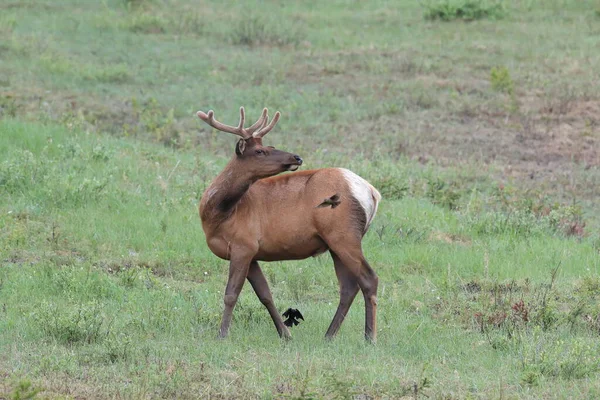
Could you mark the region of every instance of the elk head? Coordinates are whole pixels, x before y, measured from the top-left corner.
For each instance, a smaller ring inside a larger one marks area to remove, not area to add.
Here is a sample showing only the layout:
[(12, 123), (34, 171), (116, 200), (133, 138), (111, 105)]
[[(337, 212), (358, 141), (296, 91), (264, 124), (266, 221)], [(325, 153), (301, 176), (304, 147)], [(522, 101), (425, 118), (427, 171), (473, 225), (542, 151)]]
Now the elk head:
[(278, 174), (285, 171), (295, 171), (303, 163), (302, 159), (297, 155), (276, 149), (271, 146), (263, 146), (262, 139), (266, 134), (270, 132), (277, 123), (280, 117), (280, 112), (276, 112), (274, 117), (269, 123), (268, 109), (264, 108), (261, 116), (254, 124), (247, 128), (244, 127), (245, 119), (245, 111), (243, 107), (240, 108), (240, 120), (237, 127), (223, 124), (215, 119), (213, 110), (207, 112), (197, 111), (198, 117), (212, 127), (220, 131), (234, 134), (240, 137), (235, 149), (236, 157), (236, 161), (241, 164), (241, 168), (252, 173), (258, 179)]

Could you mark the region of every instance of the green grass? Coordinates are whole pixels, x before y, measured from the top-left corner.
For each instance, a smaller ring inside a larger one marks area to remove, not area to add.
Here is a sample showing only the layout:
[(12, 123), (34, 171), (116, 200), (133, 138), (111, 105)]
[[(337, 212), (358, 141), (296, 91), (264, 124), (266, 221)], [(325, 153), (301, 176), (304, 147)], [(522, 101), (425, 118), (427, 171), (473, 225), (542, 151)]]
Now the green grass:
[(431, 20), (437, 20), (448, 21), (459, 20), (470, 21), (482, 19), (497, 19), (503, 17), (503, 7), (502, 2), (493, 2), (482, 0), (464, 0), (460, 1), (452, 0), (443, 0), (428, 3), (426, 7), (425, 18)]
[[(501, 19), (487, 17), (466, 23), (424, 19), (428, 3), (347, 1), (295, 3), (129, 0), (90, 1), (9, 1), (0, 4), (0, 380), (0, 397), (99, 398), (211, 398), (595, 398), (600, 396), (600, 335), (599, 132), (600, 98), (594, 89), (600, 67), (597, 1), (506, 2)], [(234, 138), (206, 129), (193, 112), (214, 108), (218, 119), (234, 124), (241, 104), (252, 119), (265, 106), (284, 114), (268, 143), (302, 155), (308, 168), (344, 166), (362, 175), (380, 190), (385, 200), (364, 242), (365, 254), (380, 277), (377, 346), (363, 341), (364, 303), (360, 295), (333, 343), (322, 338), (337, 306), (338, 287), (328, 255), (308, 260), (264, 264), (278, 309), (299, 308), (307, 320), (292, 330), (293, 341), (281, 343), (267, 313), (248, 287), (241, 294), (228, 340), (216, 340), (228, 264), (212, 255), (206, 246), (197, 211), (199, 196), (233, 153)]]
[[(485, 175), (549, 193), (562, 200), (590, 205), (598, 195), (598, 96), (590, 82), (596, 82), (600, 63), (594, 1), (547, 1), (543, 7), (527, 1), (505, 4), (505, 17), (499, 21), (484, 19), (467, 24), (423, 21), (426, 2), (330, 2), (314, 4), (272, 4), (267, 13), (261, 3), (179, 2), (113, 0), (94, 4), (73, 0), (60, 2), (20, 3), (11, 2), (1, 5), (0, 114), (76, 123), (87, 130), (140, 136), (179, 147), (202, 146), (220, 154), (231, 149), (223, 135), (213, 135), (192, 117), (196, 110), (213, 108), (223, 120), (235, 120), (238, 107), (243, 104), (251, 115), (257, 115), (264, 106), (282, 110), (281, 135), (271, 138), (276, 147), (284, 143), (299, 152), (325, 151), (344, 162), (359, 156), (409, 157), (445, 167), (457, 163), (486, 166)], [(490, 77), (497, 68), (504, 68), (514, 89), (497, 91)]]
[[(523, 397), (572, 392), (574, 383), (582, 394), (598, 393), (598, 307), (600, 263), (597, 240), (566, 238), (557, 224), (522, 209), (514, 219), (483, 211), (470, 212), (462, 203), (456, 212), (411, 192), (400, 200), (387, 199), (365, 241), (365, 253), (380, 275), (379, 342), (373, 347), (362, 340), (363, 303), (357, 300), (338, 338), (330, 343), (322, 338), (337, 303), (337, 286), (330, 260), (325, 256), (305, 261), (268, 264), (266, 270), (279, 308), (293, 306), (301, 309), (307, 320), (293, 331), (294, 341), (281, 343), (265, 310), (251, 292), (245, 290), (236, 311), (230, 339), (215, 339), (228, 266), (211, 254), (204, 243), (196, 208), (198, 196), (227, 159), (203, 156), (136, 141), (89, 134), (56, 126), (4, 120), (0, 125), (0, 182), (4, 195), (0, 204), (1, 284), (0, 348), (5, 355), (0, 370), (15, 384), (26, 377), (49, 395), (152, 397), (231, 396), (235, 397), (328, 396), (355, 394), (398, 396), (412, 393), (413, 384), (426, 384), (421, 390), (427, 395), (463, 397), (470, 393), (486, 397), (507, 393)], [(525, 321), (511, 309), (522, 299), (530, 318)], [(356, 165), (354, 169), (366, 176), (378, 177), (375, 167)], [(552, 271), (558, 266), (557, 278), (549, 288)]]

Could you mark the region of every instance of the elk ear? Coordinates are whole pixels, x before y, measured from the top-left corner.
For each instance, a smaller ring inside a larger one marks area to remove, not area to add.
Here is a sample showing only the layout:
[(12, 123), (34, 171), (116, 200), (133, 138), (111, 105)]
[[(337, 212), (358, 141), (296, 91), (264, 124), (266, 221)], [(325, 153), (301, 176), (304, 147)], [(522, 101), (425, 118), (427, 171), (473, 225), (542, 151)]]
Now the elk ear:
[(241, 139), (237, 142), (236, 146), (236, 150), (235, 151), (238, 156), (241, 156), (244, 152), (246, 147), (246, 143), (245, 139)]

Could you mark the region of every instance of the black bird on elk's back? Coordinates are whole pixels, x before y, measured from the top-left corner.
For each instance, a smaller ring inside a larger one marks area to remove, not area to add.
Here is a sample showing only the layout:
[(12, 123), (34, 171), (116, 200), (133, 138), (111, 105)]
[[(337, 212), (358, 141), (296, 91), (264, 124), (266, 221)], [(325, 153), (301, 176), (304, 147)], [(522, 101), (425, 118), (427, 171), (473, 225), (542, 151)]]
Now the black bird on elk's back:
[(297, 319), (302, 319), (304, 322), (304, 319), (302, 315), (299, 310), (290, 308), (289, 308), (281, 315), (286, 318), (287, 318), (284, 322), (285, 326), (291, 327), (300, 323)]

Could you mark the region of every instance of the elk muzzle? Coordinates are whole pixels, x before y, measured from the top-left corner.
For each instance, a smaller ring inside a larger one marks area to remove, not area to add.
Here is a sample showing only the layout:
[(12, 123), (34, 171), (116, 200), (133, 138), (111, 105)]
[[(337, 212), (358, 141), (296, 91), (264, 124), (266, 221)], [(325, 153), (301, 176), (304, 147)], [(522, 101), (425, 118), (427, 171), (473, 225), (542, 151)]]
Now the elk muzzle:
[(289, 171), (296, 171), (303, 162), (302, 158), (297, 155), (293, 155), (293, 160), (292, 162), (288, 164), (284, 164), (284, 167)]

